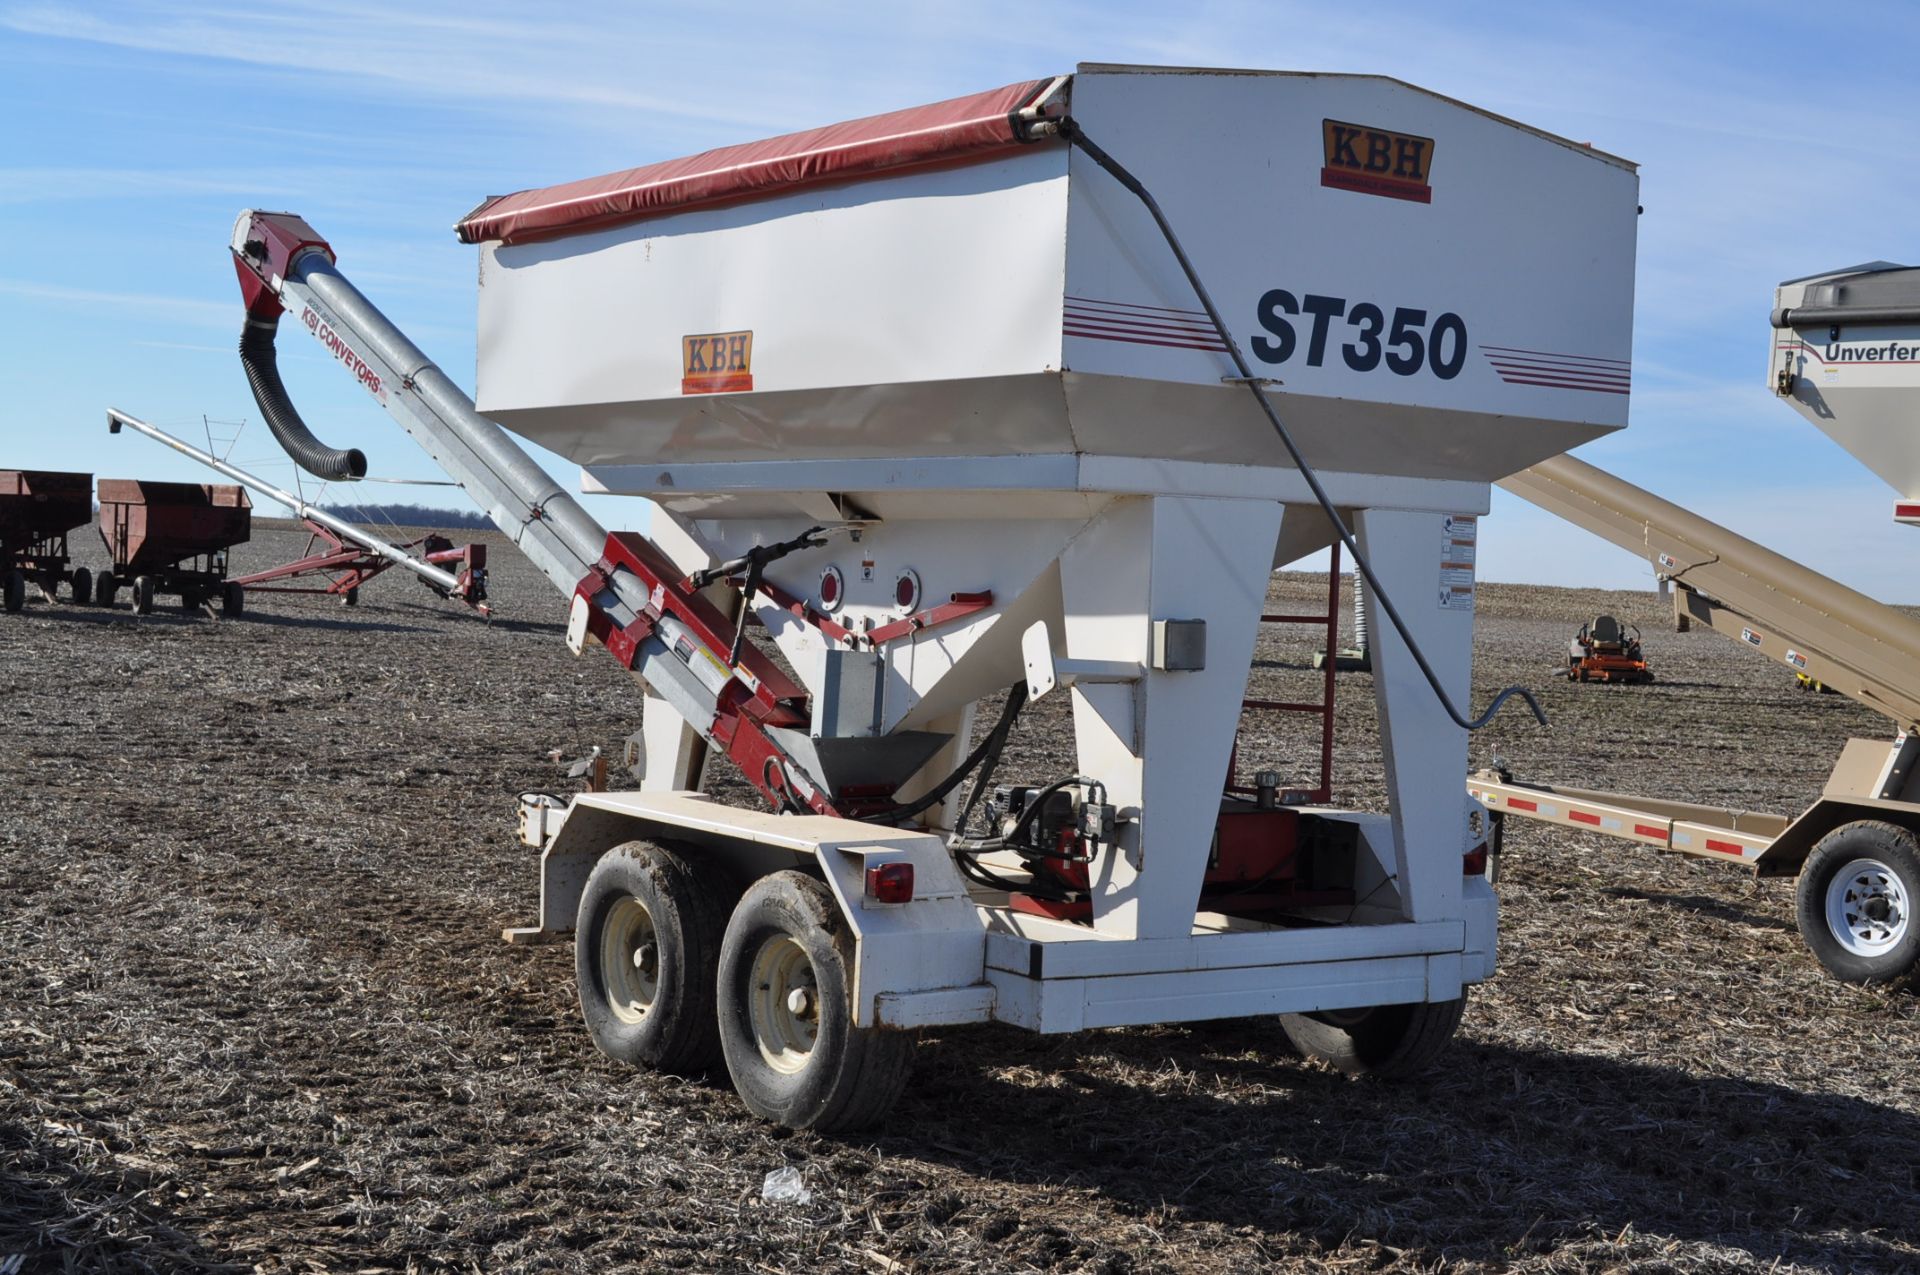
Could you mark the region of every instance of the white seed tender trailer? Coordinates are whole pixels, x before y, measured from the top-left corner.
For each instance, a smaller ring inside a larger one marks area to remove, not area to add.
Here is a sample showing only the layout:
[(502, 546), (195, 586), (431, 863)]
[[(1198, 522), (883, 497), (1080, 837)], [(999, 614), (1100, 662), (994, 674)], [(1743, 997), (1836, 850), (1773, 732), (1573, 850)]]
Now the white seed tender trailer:
[[(1501, 481), (1510, 491), (1624, 548), (1645, 555), (1674, 602), (1677, 628), (1701, 624), (1784, 664), (1806, 684), (1843, 694), (1887, 717), (1897, 732), (1892, 740), (1849, 739), (1817, 800), (1795, 817), (1512, 780), (1511, 774), (1486, 770), (1469, 778), (1469, 792), (1499, 814), (1553, 822), (1705, 859), (1747, 866), (1759, 877), (1796, 877), (1796, 918), (1801, 936), (1829, 973), (1846, 982), (1899, 984), (1920, 975), (1920, 621), (1571, 456), (1559, 455)], [(1776, 393), (1896, 490), (1895, 521), (1920, 521), (1920, 269), (1878, 262), (1780, 284), (1770, 324), (1769, 380)]]
[[(522, 835), (542, 853), (538, 935), (574, 931), (582, 1007), (595, 1042), (613, 1057), (667, 1069), (723, 1061), (750, 1108), (792, 1127), (846, 1128), (880, 1118), (903, 1085), (915, 1027), (996, 1020), (1044, 1031), (1280, 1013), (1301, 1048), (1357, 1072), (1419, 1066), (1452, 1034), (1468, 987), (1493, 972), (1496, 919), (1477, 805), (1464, 795), (1476, 525), (1494, 478), (1625, 425), (1638, 178), (1624, 161), (1383, 77), (1081, 66), (1078, 73), (486, 202), (458, 226), (480, 248), (478, 408), (334, 269), (332, 250), (297, 216), (244, 212), (232, 243), (249, 309), (249, 372), (275, 433), (319, 472), (344, 473), (353, 459), (312, 439), (272, 375), (272, 330), (283, 307), (324, 344), (571, 598), (570, 644), (600, 643), (643, 684), (637, 790), (523, 804)], [(1270, 570), (1338, 540), (1367, 570), (1388, 812), (1293, 804), (1272, 774), (1250, 800), (1222, 794)], [(1075, 763), (1069, 774), (997, 776), (1001, 745), (1025, 701), (1052, 692), (1071, 696)], [(502, 426), (581, 464), (586, 488), (648, 500), (648, 532), (607, 534), (509, 439)], [(698, 791), (713, 754), (725, 753), (769, 802), (764, 814), (716, 804)], [(743, 636), (749, 608), (794, 675)], [(990, 728), (975, 705), (1006, 693)]]

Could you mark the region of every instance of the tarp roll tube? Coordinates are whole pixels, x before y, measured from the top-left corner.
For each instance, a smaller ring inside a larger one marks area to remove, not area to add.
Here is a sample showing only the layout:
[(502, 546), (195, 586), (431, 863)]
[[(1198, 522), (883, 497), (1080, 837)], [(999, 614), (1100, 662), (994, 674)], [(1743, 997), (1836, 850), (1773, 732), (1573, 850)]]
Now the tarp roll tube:
[(278, 315), (271, 319), (247, 318), (240, 340), (239, 351), (242, 365), (257, 405), (271, 433), (301, 468), (325, 480), (347, 480), (363, 478), (367, 472), (367, 459), (361, 450), (326, 447), (310, 430), (291, 403), (278, 372), (275, 348)]

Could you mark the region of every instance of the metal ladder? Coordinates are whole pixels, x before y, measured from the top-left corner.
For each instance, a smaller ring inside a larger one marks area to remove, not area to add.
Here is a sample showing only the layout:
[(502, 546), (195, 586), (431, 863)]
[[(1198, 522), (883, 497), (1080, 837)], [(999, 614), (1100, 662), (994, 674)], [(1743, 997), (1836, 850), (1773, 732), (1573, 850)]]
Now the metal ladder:
[(1318, 703), (1244, 698), (1240, 723), (1236, 724), (1234, 744), (1230, 757), (1226, 793), (1256, 795), (1259, 787), (1240, 783), (1238, 770), (1239, 732), (1247, 710), (1317, 714), (1321, 720), (1319, 783), (1314, 789), (1285, 789), (1288, 804), (1323, 804), (1331, 800), (1332, 761), (1336, 698), (1336, 659), (1340, 611), (1341, 547), (1336, 539), (1329, 551), (1327, 606), (1325, 614), (1261, 614), (1260, 623), (1323, 626), (1328, 656), (1323, 669), (1323, 697)]

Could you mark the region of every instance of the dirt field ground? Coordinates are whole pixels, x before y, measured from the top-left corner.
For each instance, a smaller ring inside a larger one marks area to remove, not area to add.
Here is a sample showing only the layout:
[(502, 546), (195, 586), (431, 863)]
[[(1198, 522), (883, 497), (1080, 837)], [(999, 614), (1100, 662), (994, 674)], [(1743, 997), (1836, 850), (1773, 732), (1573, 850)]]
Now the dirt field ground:
[[(747, 1115), (725, 1085), (624, 1071), (596, 1055), (576, 1017), (569, 949), (504, 946), (499, 928), (527, 920), (535, 898), (534, 857), (513, 840), (513, 795), (559, 784), (545, 751), (614, 744), (635, 725), (637, 697), (607, 660), (567, 655), (558, 597), (503, 547), (494, 548), (500, 619), (483, 625), (391, 575), (353, 612), (316, 599), (259, 600), (244, 623), (37, 604), (0, 620), (0, 1271), (18, 1254), (29, 1271), (816, 1271), (1661, 1270), (1920, 1269), (1920, 998), (1845, 987), (1826, 978), (1793, 933), (1791, 886), (1536, 826), (1515, 826), (1504, 882), (1501, 972), (1475, 995), (1445, 1067), (1398, 1087), (1348, 1082), (1292, 1058), (1272, 1023), (1244, 1022), (1041, 1038), (1002, 1028), (930, 1033), (909, 1090), (886, 1131), (839, 1141), (772, 1131)], [(1476, 765), (1497, 747), (1521, 775), (1789, 811), (1812, 798), (1845, 735), (1882, 733), (1882, 722), (1842, 699), (1798, 693), (1785, 673), (1711, 634), (1672, 635), (1653, 596), (1493, 586), (1481, 598), (1476, 700), (1517, 679), (1542, 690), (1551, 729), (1508, 715), (1475, 741)], [(1570, 630), (1601, 608), (1641, 624), (1662, 682), (1653, 688), (1573, 687), (1550, 676)], [(1337, 783), (1343, 803), (1381, 800), (1369, 679), (1345, 677)], [(1057, 772), (1064, 718), (1051, 700), (1026, 716), (1004, 772)], [(1314, 748), (1306, 720), (1277, 719), (1245, 753), (1306, 780)], [(1275, 632), (1255, 672), (1263, 690), (1305, 685), (1309, 635)], [(804, 1205), (762, 1203), (763, 1177), (796, 1165), (813, 1195)], [(264, 530), (239, 558), (257, 566), (292, 556), (300, 538)], [(1283, 576), (1278, 591), (1309, 603), (1314, 584)]]

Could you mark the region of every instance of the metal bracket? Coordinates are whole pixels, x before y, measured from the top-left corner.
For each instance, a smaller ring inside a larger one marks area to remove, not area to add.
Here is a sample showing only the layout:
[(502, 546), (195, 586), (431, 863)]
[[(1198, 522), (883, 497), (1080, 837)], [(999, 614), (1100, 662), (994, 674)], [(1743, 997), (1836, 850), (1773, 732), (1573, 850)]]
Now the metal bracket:
[(1125, 742), (1130, 752), (1137, 757), (1142, 754), (1146, 666), (1136, 662), (1080, 659), (1057, 659), (1053, 656), (1051, 639), (1045, 621), (1036, 621), (1022, 633), (1022, 650), (1029, 700), (1037, 700), (1059, 686), (1073, 686), (1077, 684), (1120, 684), (1130, 687), (1130, 719), (1123, 730), (1109, 718), (1107, 723)]
[(592, 613), (592, 606), (588, 599), (577, 592), (572, 599), (565, 639), (568, 648), (576, 657), (583, 653), (588, 633), (588, 626)]
[(1100, 683), (1139, 683), (1146, 673), (1145, 666), (1136, 662), (1080, 659), (1057, 659), (1053, 656), (1050, 635), (1045, 621), (1036, 621), (1023, 632), (1022, 645), (1029, 699), (1037, 700), (1059, 686), (1071, 686), (1079, 682)]
[(1920, 736), (1902, 731), (1895, 739), (1876, 782), (1876, 796), (1883, 800), (1897, 800), (1907, 786), (1908, 778), (1915, 761), (1920, 758)]
[(951, 593), (948, 602), (924, 609), (897, 621), (875, 627), (866, 634), (867, 641), (876, 648), (927, 629), (976, 613), (993, 605), (993, 595), (991, 591)]

